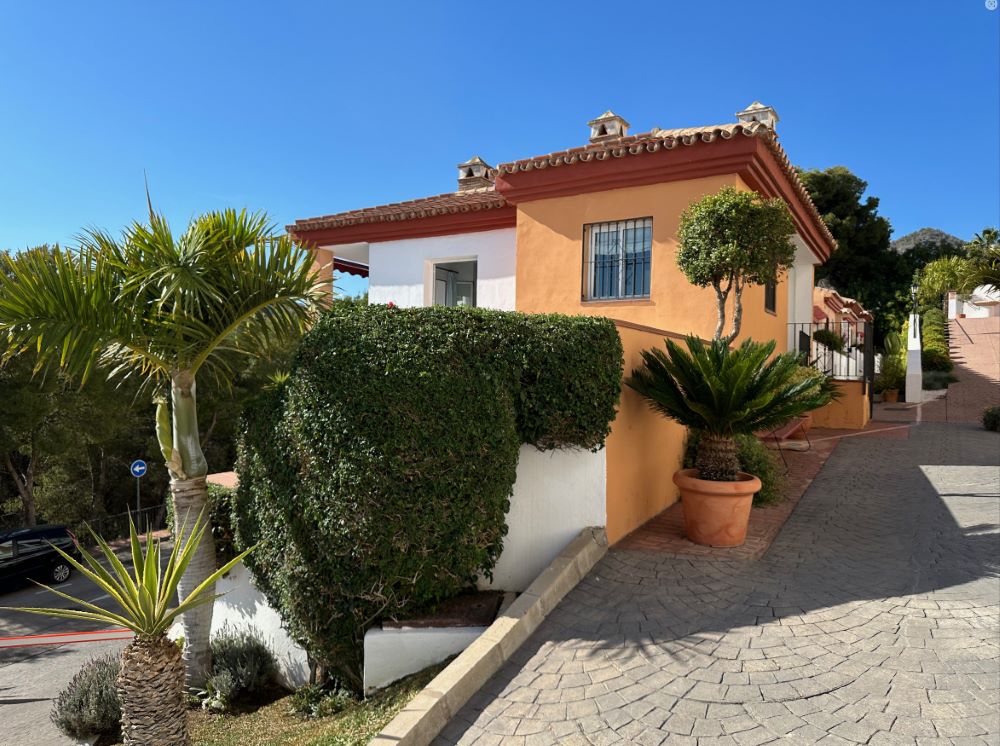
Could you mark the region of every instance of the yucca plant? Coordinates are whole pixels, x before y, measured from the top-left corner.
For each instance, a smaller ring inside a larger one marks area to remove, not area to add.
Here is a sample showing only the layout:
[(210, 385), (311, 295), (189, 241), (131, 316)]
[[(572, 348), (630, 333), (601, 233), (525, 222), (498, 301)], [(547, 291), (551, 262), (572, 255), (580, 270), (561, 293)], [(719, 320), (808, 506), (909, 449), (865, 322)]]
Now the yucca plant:
[(166, 634), (172, 623), (181, 615), (193, 608), (212, 603), (219, 594), (209, 593), (215, 581), (241, 561), (253, 548), (246, 550), (217, 570), (172, 606), (182, 576), (192, 560), (209, 526), (203, 514), (194, 521), (189, 531), (180, 531), (188, 539), (175, 542), (165, 565), (162, 561), (160, 542), (147, 535), (145, 550), (130, 519), (130, 537), (133, 575), (104, 540), (91, 530), (100, 551), (97, 557), (81, 547), (81, 562), (57, 547), (52, 546), (67, 562), (109, 596), (116, 608), (109, 610), (41, 584), (46, 590), (83, 608), (16, 608), (12, 610), (33, 614), (89, 621), (124, 627), (135, 633), (135, 637), (123, 651), (117, 689), (122, 711), (122, 732), (126, 746), (181, 745), (190, 743), (187, 725), (185, 693), (185, 668), (180, 649)]
[(706, 343), (694, 336), (688, 336), (685, 347), (666, 339), (666, 351), (658, 348), (642, 351), (644, 366), (634, 370), (625, 383), (645, 398), (655, 411), (701, 433), (695, 462), (701, 479), (716, 481), (737, 481), (739, 471), (738, 448), (734, 436), (772, 430), (806, 412), (828, 403), (835, 394), (834, 383), (821, 374), (805, 377), (799, 374), (798, 356), (792, 352), (774, 356), (775, 342), (760, 343), (749, 339), (733, 349), (722, 339)]
[[(209, 468), (202, 450), (197, 414), (197, 378), (208, 375), (225, 388), (243, 360), (264, 357), (278, 344), (298, 337), (330, 295), (330, 288), (314, 270), (312, 253), (286, 235), (278, 235), (266, 214), (228, 209), (194, 218), (183, 233), (175, 236), (165, 218), (149, 206), (148, 222), (129, 225), (119, 238), (95, 229), (82, 234), (79, 249), (32, 250), (0, 258), (0, 335), (6, 337), (7, 356), (34, 355), (38, 368), (57, 367), (82, 381), (99, 369), (111, 375), (140, 381), (156, 400), (156, 433), (169, 474), (175, 515), (199, 514), (207, 504), (206, 477)], [(202, 688), (210, 670), (209, 634), (212, 606), (205, 605), (183, 617), (187, 682), (190, 688)], [(216, 568), (210, 535), (200, 546), (178, 587), (187, 595)]]

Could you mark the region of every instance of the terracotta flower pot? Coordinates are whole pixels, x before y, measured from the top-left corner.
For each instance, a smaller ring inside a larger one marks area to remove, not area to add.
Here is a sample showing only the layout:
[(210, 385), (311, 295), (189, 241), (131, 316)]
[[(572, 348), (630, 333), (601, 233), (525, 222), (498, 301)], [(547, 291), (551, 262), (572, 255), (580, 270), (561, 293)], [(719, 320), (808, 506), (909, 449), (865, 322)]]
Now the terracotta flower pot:
[(899, 392), (895, 389), (888, 389), (883, 392), (884, 401), (888, 403), (894, 403), (898, 402), (898, 398)]
[(761, 479), (740, 471), (738, 481), (730, 482), (702, 480), (697, 477), (698, 469), (686, 469), (675, 472), (673, 479), (681, 493), (685, 532), (688, 539), (698, 544), (720, 547), (734, 547), (744, 544), (753, 497), (761, 488)]

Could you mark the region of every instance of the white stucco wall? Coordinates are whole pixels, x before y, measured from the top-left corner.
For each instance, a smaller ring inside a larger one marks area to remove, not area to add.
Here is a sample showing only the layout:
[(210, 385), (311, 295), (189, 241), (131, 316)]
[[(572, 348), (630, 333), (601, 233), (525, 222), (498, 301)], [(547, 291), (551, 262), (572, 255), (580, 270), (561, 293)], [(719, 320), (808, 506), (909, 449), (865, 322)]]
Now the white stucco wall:
[(477, 277), (476, 296), (477, 306), (502, 310), (515, 310), (515, 228), (502, 229), (454, 235), (409, 239), (372, 243), (368, 245), (369, 279), (369, 302), (375, 304), (393, 302), (400, 307), (431, 306), (433, 295), (433, 265), (437, 263), (473, 260), (477, 261)]
[(948, 319), (954, 319), (962, 315), (968, 318), (984, 318), (1000, 315), (1000, 294), (983, 285), (975, 289), (970, 296), (961, 296), (951, 290), (948, 295)]
[(309, 666), (305, 651), (294, 643), (282, 627), (280, 616), (267, 602), (263, 595), (254, 587), (248, 570), (241, 564), (216, 583), (216, 593), (226, 594), (215, 600), (213, 609), (212, 636), (227, 626), (237, 629), (254, 628), (276, 656), (279, 675), (285, 685), (293, 688), (309, 683)]
[[(787, 281), (789, 317), (788, 324), (812, 323), (814, 275), (814, 264), (818, 261), (815, 256), (796, 233), (792, 240), (796, 247), (795, 262), (788, 272)], [(788, 333), (788, 350), (797, 350), (797, 330), (790, 326)]]
[(543, 452), (524, 444), (520, 450), (516, 481), (507, 518), (508, 534), (505, 538), (503, 551), (494, 570), (492, 582), (481, 581), (480, 587), (522, 592), (583, 528), (606, 525), (606, 453), (604, 449), (594, 453), (585, 450), (563, 449)]
[(364, 637), (364, 660), (363, 685), (366, 693), (371, 693), (413, 673), (440, 662), (461, 652), (485, 631), (487, 627), (403, 628), (384, 629), (377, 627), (369, 630)]

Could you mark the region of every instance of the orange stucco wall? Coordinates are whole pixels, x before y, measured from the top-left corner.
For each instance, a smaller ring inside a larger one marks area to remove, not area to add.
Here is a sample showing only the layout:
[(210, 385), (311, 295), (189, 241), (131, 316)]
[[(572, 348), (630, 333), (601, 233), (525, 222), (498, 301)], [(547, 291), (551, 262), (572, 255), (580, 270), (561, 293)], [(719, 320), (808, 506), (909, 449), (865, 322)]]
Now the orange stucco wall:
[(824, 406), (812, 412), (814, 426), (838, 429), (862, 429), (867, 425), (870, 419), (870, 387), (866, 389), (862, 381), (839, 381), (837, 385), (841, 393), (841, 397)]
[[(676, 501), (679, 495), (671, 477), (681, 466), (686, 434), (685, 428), (654, 412), (636, 392), (624, 386), (619, 411), (606, 444), (607, 474), (607, 534), (610, 543), (617, 541)], [(654, 333), (618, 327), (624, 350), (624, 370), (626, 375), (642, 364), (640, 352), (651, 347), (663, 345), (663, 337)]]
[[(716, 324), (715, 291), (692, 286), (676, 264), (677, 232), (681, 212), (692, 202), (727, 185), (748, 189), (738, 176), (732, 175), (627, 188), (519, 203), (517, 216), (516, 309), (520, 311), (598, 315), (668, 331), (711, 338)], [(610, 543), (620, 539), (678, 499), (672, 476), (682, 461), (686, 430), (651, 411), (640, 397), (626, 387), (607, 445), (607, 532)], [(622, 220), (652, 216), (653, 226), (650, 299), (638, 301), (583, 301), (584, 226), (591, 223)], [(765, 312), (763, 287), (748, 287), (743, 294), (744, 313), (741, 338), (776, 339), (779, 352), (787, 347), (788, 292), (784, 280), (778, 286), (776, 313)], [(626, 374), (640, 364), (640, 350), (663, 345), (663, 335), (619, 326), (624, 348)], [(732, 318), (731, 301), (727, 322)]]
[[(520, 311), (602, 315), (685, 334), (692, 333), (707, 338), (713, 334), (716, 319), (714, 290), (692, 287), (676, 264), (676, 236), (681, 212), (694, 201), (727, 185), (748, 189), (736, 175), (659, 184), (519, 203), (517, 219), (516, 309)], [(650, 299), (634, 301), (586, 301), (582, 300), (584, 262), (583, 229), (586, 224), (642, 217), (653, 218), (653, 231)], [(787, 288), (783, 281), (777, 291), (776, 314), (765, 312), (763, 287), (749, 287), (743, 293), (744, 311), (742, 337), (777, 340), (781, 352), (787, 345)]]

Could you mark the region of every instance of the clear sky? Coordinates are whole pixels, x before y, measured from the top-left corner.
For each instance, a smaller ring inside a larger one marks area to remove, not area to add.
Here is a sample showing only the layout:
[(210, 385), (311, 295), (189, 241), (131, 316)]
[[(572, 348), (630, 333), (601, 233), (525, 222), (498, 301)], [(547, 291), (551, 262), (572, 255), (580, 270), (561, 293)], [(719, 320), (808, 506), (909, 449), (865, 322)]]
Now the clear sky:
[(265, 209), (282, 225), (299, 218), (453, 190), (456, 164), (477, 153), (492, 164), (585, 143), (587, 121), (610, 107), (632, 122), (632, 131), (733, 121), (733, 113), (756, 99), (775, 107), (781, 118), (779, 133), (793, 162), (807, 168), (845, 165), (867, 180), (898, 235), (930, 225), (964, 237), (1000, 220), (1000, 148), (998, 142), (1000, 13), (982, 0), (871, 0), (614, 3), (610, 2), (256, 2), (32, 2), (0, 0), (0, 248), (18, 249), (47, 242), (68, 243), (83, 226), (117, 229), (143, 214), (143, 172), (147, 173), (155, 204), (179, 226), (198, 212), (229, 206)]

